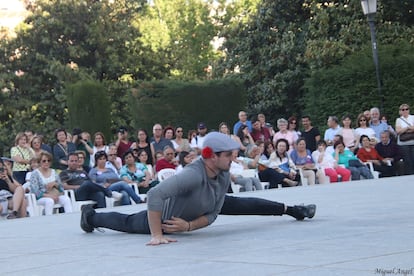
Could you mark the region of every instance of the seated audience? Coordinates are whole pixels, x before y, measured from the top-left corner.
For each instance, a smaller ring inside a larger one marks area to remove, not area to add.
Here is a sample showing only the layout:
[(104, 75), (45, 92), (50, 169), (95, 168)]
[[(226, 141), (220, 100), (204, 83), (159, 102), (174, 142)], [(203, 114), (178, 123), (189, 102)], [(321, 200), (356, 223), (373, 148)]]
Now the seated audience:
[(266, 142), (271, 141), (271, 134), (268, 128), (262, 126), (260, 120), (257, 118), (259, 117), (256, 117), (252, 119), (253, 127), (253, 129), (250, 134), (254, 142), (259, 141), (261, 141)]
[(248, 151), (255, 145), (254, 142), (254, 141), (248, 130), (248, 127), (245, 125), (241, 125), (238, 129), (237, 136), (240, 140), (241, 142), (241, 146), (239, 151), (239, 155), (242, 156), (247, 156), (247, 151)]
[(108, 155), (109, 151), (109, 147), (106, 143), (105, 137), (103, 133), (101, 132), (96, 132), (94, 135), (94, 144), (92, 148), (92, 152), (90, 158), (90, 162), (89, 167), (91, 168), (95, 166), (94, 161), (94, 156), (96, 152), (101, 151), (105, 151)]
[(296, 133), (292, 132), (293, 131), (288, 130), (288, 122), (286, 119), (282, 118), (277, 120), (277, 127), (279, 130), (273, 137), (273, 142), (276, 143), (276, 141), (280, 139), (284, 139), (288, 141), (289, 145), (289, 154), (294, 148), (296, 136)]
[(122, 160), (117, 154), (117, 148), (115, 144), (110, 144), (107, 156), (108, 154), (108, 159), (105, 166), (107, 166), (105, 167), (112, 170), (116, 173), (119, 174), (119, 172), (122, 166)]
[(164, 130), (163, 131), (163, 137), (168, 140), (172, 141), (174, 137), (174, 128), (171, 126), (165, 126)]
[[(34, 157), (40, 158), (40, 154), (44, 149), (42, 147), (42, 137), (40, 136), (34, 135), (30, 143), (30, 146), (34, 153)], [(51, 150), (47, 152), (51, 153)]]
[(317, 127), (313, 127), (311, 121), (310, 116), (304, 115), (306, 116), (302, 116), (302, 118), (301, 122), (303, 127), (303, 131), (301, 133), (301, 137), (303, 137), (309, 150), (312, 152), (316, 150), (317, 148), (317, 144), (320, 140), (321, 138), (319, 129)]
[(242, 143), (240, 139), (237, 135), (231, 134), (227, 124), (228, 123), (222, 122), (219, 125), (218, 130), (219, 132), (230, 136), (230, 138), (231, 138), (238, 143), (239, 143), (240, 147), (243, 147)]
[(197, 159), (197, 153), (195, 150), (194, 150), (187, 151), (183, 151), (178, 154), (179, 162), (179, 164), (176, 169), (176, 173), (178, 173), (188, 164)]
[(246, 125), (248, 127), (248, 131), (251, 132), (252, 130), (252, 122), (249, 120), (247, 120), (247, 113), (244, 111), (240, 111), (238, 114), (239, 121), (234, 124), (233, 130), (233, 134), (237, 134), (239, 129), (242, 125)]
[(277, 140), (275, 144), (276, 150), (270, 156), (268, 162), (268, 166), (270, 170), (266, 169), (259, 172), (259, 176), (262, 181), (269, 182), (270, 184), (269, 188), (277, 188), (277, 184), (281, 183), (283, 187), (290, 187), (299, 185), (300, 176), (297, 172), (297, 170), (288, 153), (289, 149), (289, 144), (286, 139), (280, 138), (282, 139)]
[(140, 149), (137, 153), (137, 159), (136, 161), (142, 164), (148, 171), (150, 176), (150, 180), (156, 180), (155, 172), (153, 167), (152, 165), (147, 163), (149, 156), (145, 150), (144, 149)]
[(146, 130), (141, 128), (142, 129), (138, 129), (137, 134), (137, 141), (132, 144), (131, 147), (133, 149), (137, 149), (138, 151), (142, 149), (147, 153), (148, 157), (146, 164), (154, 165), (156, 163), (153, 161), (154, 155), (154, 149), (150, 142), (148, 134)]
[(325, 141), (318, 141), (318, 149), (312, 153), (312, 157), (315, 162), (318, 169), (322, 169), (329, 178), (331, 183), (338, 182), (338, 177), (341, 177), (341, 181), (349, 181), (351, 176), (351, 172), (347, 169), (337, 165), (335, 160), (332, 155), (326, 151), (327, 146)]
[(70, 198), (64, 194), (63, 186), (59, 177), (55, 170), (51, 168), (52, 156), (47, 152), (42, 152), (40, 155), (40, 167), (34, 171), (31, 175), (30, 182), (30, 191), (36, 195), (37, 203), (44, 206), (45, 215), (52, 215), (54, 206), (57, 203), (61, 204), (63, 207), (66, 214), (72, 212), (72, 204)]
[(25, 193), (23, 188), (12, 176), (11, 166), (6, 165), (2, 158), (0, 161), (0, 214), (5, 216), (8, 212), (8, 210), (11, 210), (11, 213), (7, 215), (7, 219), (23, 218), (27, 216), (26, 210), (27, 206), (27, 203), (25, 199)]
[(87, 172), (83, 170), (81, 164), (83, 164), (79, 160), (79, 155), (75, 153), (70, 153), (68, 161), (68, 169), (62, 171), (59, 175), (65, 190), (73, 190), (77, 201), (90, 200), (96, 201), (96, 208), (106, 208), (106, 203), (105, 196), (109, 197), (113, 197), (115, 200), (119, 200), (122, 196), (121, 194), (112, 191), (104, 187), (93, 182), (89, 177)]
[(393, 176), (392, 167), (391, 168), (391, 163), (389, 162), (380, 155), (379, 154), (374, 147), (371, 146), (371, 143), (369, 137), (363, 134), (360, 138), (360, 144), (362, 144), (362, 147), (358, 149), (357, 156), (362, 162), (370, 162), (373, 164), (374, 170), (380, 172), (380, 177), (388, 177)]
[[(145, 194), (153, 187), (159, 182), (154, 183), (150, 173), (145, 165), (139, 162), (136, 162), (132, 151), (129, 151), (124, 154), (124, 161), (125, 165), (121, 168), (120, 173), (120, 177), (126, 182), (130, 184), (137, 184), (140, 194)], [(136, 194), (135, 194), (133, 198), (136, 203), (142, 202)], [(140, 153), (146, 153), (145, 151), (141, 150)]]
[(266, 118), (264, 114), (263, 113), (259, 113), (257, 116), (259, 120), (262, 127), (268, 128), (269, 132), (271, 136), (271, 141), (273, 137), (273, 136), (275, 132), (274, 132), (272, 124), (271, 124), (267, 122), (266, 123)]
[(358, 118), (357, 119), (358, 128), (355, 129), (356, 135), (357, 133), (356, 141), (358, 141), (358, 147), (362, 147), (362, 146), (359, 142), (361, 136), (364, 135), (368, 136), (370, 139), (373, 138), (375, 138), (372, 140), (374, 144), (373, 143), (374, 147), (376, 143), (376, 136), (375, 131), (371, 128), (369, 126), (367, 117), (363, 114), (359, 114)]
[(190, 144), (187, 138), (183, 138), (183, 128), (181, 127), (177, 127), (175, 130), (175, 139), (172, 140), (172, 141), (174, 148), (174, 149), (177, 154), (181, 152), (182, 151), (188, 151), (191, 149)]
[(387, 116), (383, 114), (381, 117), (381, 122), (387, 125), (387, 129), (390, 133), (390, 137), (393, 139), (397, 137), (396, 131), (394, 129), (389, 123), (388, 125), (388, 116)]
[(84, 165), (86, 164), (85, 160), (85, 156), (86, 156), (85, 152), (80, 150), (75, 151), (75, 152), (78, 156), (79, 165), (79, 169), (86, 171), (88, 173), (90, 170), (89, 163), (91, 162), (87, 162), (88, 165)]
[(263, 158), (261, 159), (268, 160), (269, 160), (270, 157), (273, 152), (275, 152), (275, 148), (273, 142), (269, 141), (270, 142), (265, 142), (264, 145), (264, 151), (262, 155)]
[(334, 137), (338, 132), (341, 128), (339, 125), (339, 121), (337, 117), (335, 116), (329, 116), (327, 121), (328, 129), (325, 131), (324, 135), (324, 139), (327, 145), (330, 146), (334, 144), (333, 139)]
[(207, 135), (208, 131), (206, 124), (202, 122), (199, 122), (197, 125), (197, 131), (198, 135), (191, 140), (191, 148), (196, 150), (199, 153), (197, 154), (201, 154), (201, 148), (202, 150), (204, 140), (206, 135)]
[(245, 165), (242, 160), (244, 159), (239, 160), (238, 157), (238, 152), (236, 149), (232, 154), (232, 162), (230, 167), (230, 171), (231, 181), (237, 184), (242, 186), (242, 190), (245, 191), (253, 191), (253, 187), (257, 190), (262, 190), (263, 188), (260, 182), (259, 178), (253, 177), (243, 177), (243, 170), (248, 169), (246, 165)]
[(30, 161), (35, 155), (34, 151), (31, 149), (26, 136), (22, 131), (16, 135), (15, 142), (15, 146), (10, 149), (11, 158), (14, 162), (12, 167), (13, 177), (18, 183), (23, 184), (25, 183), (25, 178), (27, 173), (30, 169)]
[(65, 129), (58, 129), (55, 133), (55, 137), (57, 142), (53, 147), (53, 156), (55, 160), (55, 165), (54, 167), (59, 170), (63, 170), (67, 169), (68, 163), (68, 159), (69, 153), (75, 152), (76, 148), (75, 144), (69, 141), (68, 142), (69, 136)]
[(391, 162), (392, 174), (395, 175), (403, 175), (404, 173), (404, 166), (401, 153), (400, 152), (400, 148), (390, 137), (391, 135), (389, 130), (382, 132), (380, 138), (380, 142), (376, 144), (375, 148), (377, 151), (387, 162)]
[(75, 137), (75, 135), (73, 135), (74, 144), (75, 144), (78, 151), (83, 151), (84, 153), (83, 166), (87, 169), (90, 165), (90, 158), (93, 153), (94, 155), (93, 145), (90, 135), (88, 132), (82, 131), (80, 134)]
[(158, 172), (163, 169), (170, 168), (175, 170), (178, 164), (177, 160), (175, 158), (175, 153), (173, 148), (169, 146), (166, 146), (163, 151), (163, 158), (161, 158), (157, 161), (155, 170)]
[(117, 148), (117, 154), (122, 160), (123, 155), (130, 149), (133, 143), (129, 139), (128, 134), (128, 130), (126, 127), (122, 126), (120, 127), (119, 128), (117, 134), (117, 139), (115, 143), (115, 144)]
[[(108, 159), (106, 152), (102, 151), (95, 154), (95, 167), (90, 170), (89, 174), (89, 178), (95, 183), (107, 188), (113, 192), (115, 191), (121, 193), (122, 197), (120, 201), (121, 205), (130, 205), (131, 203), (130, 198), (132, 198), (136, 204), (143, 202), (142, 201), (132, 188), (131, 186), (120, 178), (117, 173), (110, 169), (106, 168), (106, 163)], [(131, 151), (131, 158), (134, 159), (134, 158)]]
[(299, 138), (296, 143), (296, 149), (294, 149), (290, 155), (291, 158), (296, 167), (297, 168), (302, 170), (303, 177), (307, 179), (309, 185), (314, 185), (316, 182), (316, 178), (317, 176), (320, 184), (325, 179), (324, 172), (316, 168), (314, 160), (312, 158), (311, 152), (306, 147), (306, 143), (304, 138)]
[(334, 145), (335, 151), (333, 155), (338, 165), (342, 165), (351, 171), (352, 180), (360, 180), (361, 175), (367, 179), (372, 179), (373, 177), (370, 171), (367, 166), (361, 163), (360, 161), (349, 149), (345, 148), (343, 141), (337, 141)]
[(293, 132), (295, 135), (294, 142), (296, 142), (301, 136), (301, 131), (299, 129), (299, 125), (295, 116), (292, 116), (288, 118), (288, 130)]
[(376, 107), (374, 107), (370, 109), (370, 120), (369, 127), (373, 129), (376, 135), (376, 140), (377, 142), (380, 141), (380, 135), (383, 131), (388, 130), (388, 125), (384, 123), (380, 120), (380, 112), (378, 108)]
[(345, 146), (353, 152), (354, 152), (356, 145), (358, 144), (356, 138), (357, 140), (357, 135), (356, 131), (352, 128), (352, 123), (351, 116), (349, 115), (344, 115), (342, 119), (343, 127), (339, 130), (337, 134), (342, 136)]

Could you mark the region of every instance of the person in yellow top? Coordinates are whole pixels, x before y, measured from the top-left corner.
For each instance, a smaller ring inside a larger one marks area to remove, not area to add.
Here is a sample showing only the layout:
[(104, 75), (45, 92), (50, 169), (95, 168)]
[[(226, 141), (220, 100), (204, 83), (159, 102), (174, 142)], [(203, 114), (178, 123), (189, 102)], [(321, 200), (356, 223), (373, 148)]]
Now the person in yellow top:
[(30, 169), (30, 161), (35, 155), (34, 151), (31, 149), (26, 136), (22, 131), (16, 135), (15, 142), (15, 146), (11, 148), (11, 159), (14, 160), (12, 170), (14, 179), (21, 184), (25, 184), (25, 178), (27, 173)]

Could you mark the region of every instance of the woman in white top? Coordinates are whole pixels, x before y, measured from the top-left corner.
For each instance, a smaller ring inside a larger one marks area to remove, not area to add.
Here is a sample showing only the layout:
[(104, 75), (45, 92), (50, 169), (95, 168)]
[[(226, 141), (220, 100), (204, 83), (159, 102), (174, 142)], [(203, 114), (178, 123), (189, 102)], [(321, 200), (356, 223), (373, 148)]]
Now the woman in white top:
[[(357, 141), (361, 140), (360, 139), (360, 136), (365, 135), (369, 137), (375, 146), (376, 142), (377, 142), (376, 135), (375, 131), (371, 128), (369, 126), (368, 122), (368, 118), (362, 113), (358, 115), (357, 120), (358, 128), (355, 129), (356, 135), (357, 135), (356, 140)], [(362, 147), (363, 146), (358, 143), (358, 147)]]
[(105, 138), (103, 133), (101, 132), (96, 132), (94, 135), (94, 141), (93, 152), (90, 157), (90, 168), (93, 168), (95, 165), (95, 156), (96, 152), (101, 151), (105, 151), (108, 155), (109, 151), (109, 147), (106, 144)]
[[(410, 133), (414, 132), (414, 115), (410, 115), (409, 108), (409, 104), (402, 104), (399, 108), (400, 117), (396, 119), (395, 129), (398, 135), (405, 133)], [(398, 144), (401, 150), (404, 162), (405, 174), (414, 174), (414, 140), (402, 141), (398, 137)]]
[(318, 169), (322, 169), (329, 178), (331, 183), (338, 182), (338, 176), (341, 176), (342, 181), (349, 181), (350, 179), (351, 173), (348, 169), (338, 166), (332, 154), (331, 154), (326, 151), (327, 145), (325, 141), (322, 140), (318, 142), (318, 146), (317, 150), (312, 153), (312, 157), (315, 162)]
[(30, 182), (30, 188), (31, 192), (35, 194), (37, 199), (37, 204), (45, 206), (45, 215), (53, 215), (53, 208), (55, 203), (60, 203), (63, 207), (66, 214), (72, 212), (72, 205), (70, 200), (68, 196), (64, 195), (63, 187), (59, 177), (55, 170), (50, 168), (52, 160), (52, 155), (47, 152), (42, 152), (40, 155), (40, 167), (34, 171), (31, 175)]
[(191, 148), (188, 139), (184, 138), (183, 137), (183, 128), (181, 127), (176, 127), (175, 132), (175, 139), (172, 140), (172, 141), (174, 148), (174, 149), (177, 154), (181, 152), (182, 151), (190, 151)]

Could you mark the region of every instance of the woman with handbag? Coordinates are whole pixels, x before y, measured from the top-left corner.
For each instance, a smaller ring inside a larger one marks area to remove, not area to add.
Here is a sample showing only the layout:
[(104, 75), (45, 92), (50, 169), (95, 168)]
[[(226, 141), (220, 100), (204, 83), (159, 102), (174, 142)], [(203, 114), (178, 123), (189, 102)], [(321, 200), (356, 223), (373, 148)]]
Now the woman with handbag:
[[(298, 173), (294, 164), (288, 154), (289, 148), (289, 143), (287, 139), (281, 138), (276, 141), (275, 145), (276, 151), (271, 154), (269, 160), (268, 166), (275, 172), (271, 172), (279, 177), (279, 182), (275, 184), (281, 183), (283, 187), (288, 187), (297, 186), (299, 183), (300, 177)], [(261, 180), (266, 182), (270, 182), (270, 188), (274, 187), (271, 180), (266, 180), (265, 175), (266, 177), (267, 170), (264, 170), (258, 173)]]
[(40, 155), (40, 167), (32, 172), (30, 180), (30, 191), (35, 194), (37, 199), (37, 203), (44, 206), (45, 210), (45, 215), (52, 215), (53, 213), (54, 204), (58, 203), (62, 205), (66, 214), (72, 212), (72, 204), (70, 198), (64, 194), (63, 186), (59, 177), (56, 171), (51, 168), (52, 156), (49, 152), (42, 152)]
[(396, 119), (395, 129), (398, 135), (398, 142), (397, 142), (401, 149), (402, 156), (404, 161), (404, 166), (405, 174), (414, 174), (414, 115), (410, 115), (409, 108), (409, 104), (402, 104), (399, 108), (400, 117)]

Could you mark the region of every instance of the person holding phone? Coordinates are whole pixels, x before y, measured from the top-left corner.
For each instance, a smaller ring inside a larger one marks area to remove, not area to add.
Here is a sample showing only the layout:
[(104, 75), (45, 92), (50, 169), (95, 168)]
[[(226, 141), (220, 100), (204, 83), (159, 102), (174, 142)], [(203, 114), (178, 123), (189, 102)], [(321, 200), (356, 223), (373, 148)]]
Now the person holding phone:
[(7, 215), (7, 219), (23, 218), (27, 216), (26, 207), (27, 209), (27, 204), (25, 199), (25, 195), (23, 187), (12, 177), (11, 172), (10, 166), (6, 165), (2, 158), (0, 161), (0, 212), (2, 215), (7, 213), (9, 209), (13, 211), (8, 215)]

